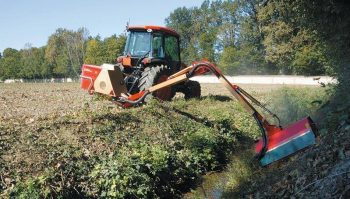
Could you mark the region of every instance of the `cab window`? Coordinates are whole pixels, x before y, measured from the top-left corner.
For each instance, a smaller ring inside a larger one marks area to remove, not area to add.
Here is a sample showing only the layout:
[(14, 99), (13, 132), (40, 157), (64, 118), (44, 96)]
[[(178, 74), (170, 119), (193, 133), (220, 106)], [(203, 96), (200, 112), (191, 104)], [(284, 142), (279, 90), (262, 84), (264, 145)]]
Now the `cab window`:
[(156, 58), (164, 58), (164, 51), (162, 38), (162, 34), (155, 33), (153, 34), (152, 51), (152, 56)]
[(146, 32), (131, 32), (128, 37), (127, 40), (124, 54), (126, 55), (130, 55), (134, 57), (144, 56), (148, 52), (150, 51), (150, 47), (151, 41), (150, 43), (151, 34)]
[(173, 61), (178, 61), (180, 60), (179, 55), (178, 43), (178, 39), (176, 37), (168, 35), (166, 35), (165, 38), (165, 54), (166, 58), (167, 58)]

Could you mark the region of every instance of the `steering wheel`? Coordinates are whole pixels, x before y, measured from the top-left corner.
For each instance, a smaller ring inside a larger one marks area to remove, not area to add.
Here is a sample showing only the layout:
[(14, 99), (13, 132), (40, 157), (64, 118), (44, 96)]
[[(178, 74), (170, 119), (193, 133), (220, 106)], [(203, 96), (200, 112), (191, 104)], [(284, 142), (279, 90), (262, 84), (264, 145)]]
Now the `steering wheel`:
[(139, 58), (136, 64), (136, 66), (139, 66), (143, 59), (146, 58), (147, 55), (149, 54), (150, 50), (148, 51), (143, 55)]

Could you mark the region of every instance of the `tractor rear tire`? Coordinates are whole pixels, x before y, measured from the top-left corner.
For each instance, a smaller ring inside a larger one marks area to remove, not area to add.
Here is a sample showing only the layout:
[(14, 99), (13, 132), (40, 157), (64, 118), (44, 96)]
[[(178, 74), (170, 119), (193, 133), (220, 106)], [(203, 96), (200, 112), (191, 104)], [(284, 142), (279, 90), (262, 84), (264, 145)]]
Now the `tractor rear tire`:
[[(167, 80), (167, 79), (171, 74), (171, 70), (165, 65), (154, 65), (156, 66), (146, 67), (144, 70), (141, 75), (138, 86), (140, 91), (147, 89), (150, 87), (160, 83)], [(150, 95), (146, 96), (145, 101), (146, 102), (148, 102), (151, 98), (152, 100), (152, 96), (157, 98), (163, 101), (170, 101), (174, 95), (174, 93), (172, 89), (172, 87), (167, 87), (162, 89), (161, 89), (152, 93), (152, 95)]]
[(200, 98), (201, 94), (201, 87), (199, 82), (190, 80), (185, 83), (185, 87), (183, 91), (184, 95), (184, 98), (187, 99), (196, 98)]

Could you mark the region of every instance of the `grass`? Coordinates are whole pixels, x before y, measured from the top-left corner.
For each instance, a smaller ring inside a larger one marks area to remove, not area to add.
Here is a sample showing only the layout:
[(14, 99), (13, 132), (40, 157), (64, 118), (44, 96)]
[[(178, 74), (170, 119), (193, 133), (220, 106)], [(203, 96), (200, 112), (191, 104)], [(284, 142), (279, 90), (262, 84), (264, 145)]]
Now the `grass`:
[[(270, 169), (262, 168), (254, 158), (254, 151), (252, 150), (253, 140), (260, 136), (259, 132), (254, 122), (250, 121), (250, 116), (241, 115), (242, 111), (240, 107), (236, 107), (235, 113), (239, 115), (231, 121), (246, 137), (246, 141), (239, 139), (240, 145), (235, 149), (230, 157), (230, 162), (226, 165), (225, 170), (221, 173), (208, 175), (204, 177), (204, 185), (200, 188), (191, 191), (191, 193), (186, 194), (186, 198), (242, 198), (247, 193), (258, 191), (257, 188), (261, 182), (259, 179), (266, 175), (268, 171), (278, 172), (278, 168), (288, 160), (283, 160), (272, 165)], [(292, 88), (284, 87), (266, 95), (266, 93), (260, 94), (259, 97), (271, 110), (279, 116), (283, 125), (287, 125), (309, 115), (313, 117), (315, 116), (316, 112), (327, 100), (327, 96), (325, 89), (305, 87), (301, 88)], [(275, 176), (284, 176), (284, 174), (274, 173)], [(226, 116), (226, 118), (232, 118), (232, 116)]]
[[(227, 186), (231, 189), (239, 188), (242, 183), (250, 180), (258, 171), (251, 160), (251, 152), (248, 147), (260, 136), (254, 121), (235, 100), (223, 95), (205, 96), (198, 100), (192, 100), (186, 101), (180, 98), (176, 99), (172, 102), (159, 103), (155, 100), (145, 106), (124, 110), (107, 107), (97, 110), (84, 105), (82, 110), (62, 117), (55, 117), (43, 119), (33, 124), (14, 125), (6, 122), (2, 127), (2, 139), (11, 143), (1, 155), (0, 163), (1, 167), (0, 172), (3, 181), (0, 186), (1, 196), (16, 198), (149, 198), (180, 198), (183, 193), (195, 188), (201, 181), (201, 176), (206, 173), (221, 170), (227, 167), (231, 174), (228, 179)], [(284, 88), (280, 90), (275, 90), (271, 93), (256, 93), (261, 101), (278, 104), (272, 107), (276, 112), (286, 104), (291, 109), (285, 117), (294, 120), (312, 112), (319, 105), (311, 102), (320, 99), (324, 99), (321, 88)]]

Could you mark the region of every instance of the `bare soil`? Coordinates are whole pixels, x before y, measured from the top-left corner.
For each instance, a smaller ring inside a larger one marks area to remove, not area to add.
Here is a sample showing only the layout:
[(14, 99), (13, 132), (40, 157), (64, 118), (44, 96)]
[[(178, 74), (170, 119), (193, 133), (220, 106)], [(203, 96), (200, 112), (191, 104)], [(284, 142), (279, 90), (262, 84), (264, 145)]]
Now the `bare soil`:
[(9, 122), (9, 121), (30, 123), (40, 118), (59, 116), (63, 116), (80, 110), (84, 106), (101, 106), (107, 103), (102, 101), (95, 102), (87, 93), (79, 88), (79, 84), (75, 83), (51, 83), (49, 84), (39, 83), (37, 84), (0, 84), (0, 122)]
[[(51, 83), (47, 84), (43, 83), (33, 84), (25, 84), (17, 83), (15, 84), (0, 84), (0, 122), (6, 123), (10, 121), (13, 121), (29, 123), (41, 118), (60, 116), (62, 116), (76, 112), (87, 106), (93, 109), (97, 109), (108, 106), (114, 106), (111, 102), (96, 100), (85, 91), (80, 88), (78, 83)], [(202, 84), (202, 95), (224, 95), (231, 96), (229, 92), (220, 84)], [(283, 87), (283, 85), (242, 85), (241, 87), (255, 94), (259, 94), (269, 92), (277, 89)], [(180, 93), (177, 97), (181, 97)]]

